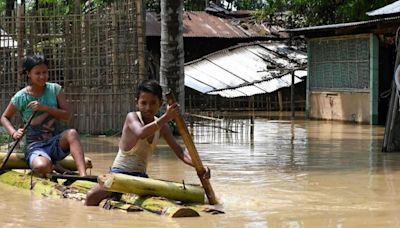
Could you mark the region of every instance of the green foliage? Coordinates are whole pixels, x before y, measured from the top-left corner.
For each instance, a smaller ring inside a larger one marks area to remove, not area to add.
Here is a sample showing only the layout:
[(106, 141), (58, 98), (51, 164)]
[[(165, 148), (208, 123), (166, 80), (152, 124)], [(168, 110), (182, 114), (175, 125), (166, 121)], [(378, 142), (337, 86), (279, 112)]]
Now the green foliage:
[(82, 11), (85, 12), (92, 11), (97, 9), (102, 8), (112, 3), (113, 2), (115, 2), (115, 0), (90, 0), (92, 1), (87, 0), (82, 2)]
[(3, 144), (12, 142), (12, 139), (11, 138), (4, 128), (0, 127), (0, 145), (4, 145)]
[(0, 9), (1, 15), (4, 11), (5, 13), (6, 2), (4, 1), (0, 1)]
[[(298, 18), (304, 18), (305, 22), (304, 25), (297, 23), (297, 25), (301, 26), (329, 24), (365, 20), (370, 18), (364, 13), (376, 9), (396, 1), (397, 0), (225, 0), (225, 3), (229, 3), (239, 10), (255, 10), (254, 15), (258, 21), (267, 20), (277, 12), (289, 12)], [(28, 13), (40, 10), (43, 15), (65, 15), (73, 12), (74, 6), (74, 1), (70, 0), (42, 0), (38, 1), (32, 0), (26, 0), (26, 9)], [(81, 8), (84, 13), (106, 5), (118, 0), (81, 0)], [(184, 0), (185, 10), (191, 10), (193, 11), (204, 10), (205, 6), (205, 0)], [(160, 12), (160, 0), (145, 0), (145, 8), (150, 11)], [(7, 0), (0, 1), (0, 12), (4, 14)]]
[(147, 11), (151, 11), (159, 13), (161, 12), (161, 3), (160, 1), (162, 0), (146, 0), (145, 5)]
[[(185, 0), (184, 3), (184, 9), (187, 11), (203, 11), (205, 8), (205, 0)], [(146, 10), (148, 11), (160, 13), (161, 11), (161, 0), (146, 0), (145, 3)]]
[[(329, 0), (331, 1), (323, 0), (266, 0), (263, 6), (256, 11), (255, 15), (258, 20), (267, 20), (269, 16), (275, 13), (285, 11), (289, 12), (298, 18), (304, 18), (305, 23), (300, 26), (306, 26), (341, 23), (355, 21), (367, 20), (370, 19), (365, 13), (397, 1), (395, 0)], [(247, 2), (251, 0), (243, 0), (240, 2)]]
[(344, 3), (338, 7), (336, 12), (337, 16), (337, 22), (343, 22), (354, 21), (365, 20), (369, 19), (369, 16), (365, 14), (367, 13), (365, 12), (371, 11), (375, 9), (380, 8), (391, 3), (395, 2), (397, 0), (383, 0), (363, 1), (352, 0), (348, 1), (344, 1)]
[(206, 5), (204, 0), (187, 0), (185, 1), (184, 2), (184, 7), (186, 11), (203, 11), (205, 9), (205, 5)]
[(27, 1), (26, 4), (26, 9), (28, 14), (33, 13), (37, 11), (40, 11), (42, 15), (46, 16), (53, 15), (62, 15), (69, 14), (73, 9), (73, 3), (70, 3), (66, 0), (41, 0), (39, 1)]
[(333, 24), (336, 23), (336, 8), (342, 5), (338, 2), (343, 0), (334, 1), (314, 0), (304, 1), (306, 0), (294, 0), (292, 5), (290, 6), (289, 10), (293, 11), (294, 14), (300, 14), (304, 16), (307, 25)]
[[(25, 0), (25, 8), (27, 14), (34, 13), (38, 11), (44, 16), (57, 15), (64, 15), (69, 14), (74, 12), (74, 1), (70, 0)], [(118, 0), (81, 0), (81, 8), (83, 12), (86, 12), (109, 4)], [(0, 14), (4, 14), (6, 7), (6, 2), (14, 0), (2, 0), (0, 3)], [(16, 0), (13, 1), (16, 2)]]
[(108, 136), (113, 136), (117, 135), (121, 133), (120, 131), (113, 130), (109, 129), (111, 130), (105, 130), (107, 131), (103, 132), (103, 135)]
[(64, 44), (65, 44), (65, 40), (62, 38), (51, 38), (48, 40), (41, 41), (33, 45), (33, 49), (35, 53), (45, 53), (45, 49), (47, 48), (53, 50), (51, 51), (56, 51), (58, 47)]
[(168, 127), (172, 133), (172, 134), (176, 136), (179, 135), (179, 132), (175, 121), (171, 120), (173, 121), (169, 121), (167, 124)]
[(267, 4), (263, 2), (265, 1), (259, 0), (231, 0), (226, 2), (232, 2), (234, 6), (235, 6), (237, 10), (254, 10), (259, 9), (266, 5)]
[(266, 0), (261, 7), (257, 6), (255, 13), (253, 14), (257, 21), (261, 21), (268, 20), (268, 18), (271, 18), (271, 16), (279, 12), (282, 12), (287, 11), (287, 7), (288, 8), (285, 0)]

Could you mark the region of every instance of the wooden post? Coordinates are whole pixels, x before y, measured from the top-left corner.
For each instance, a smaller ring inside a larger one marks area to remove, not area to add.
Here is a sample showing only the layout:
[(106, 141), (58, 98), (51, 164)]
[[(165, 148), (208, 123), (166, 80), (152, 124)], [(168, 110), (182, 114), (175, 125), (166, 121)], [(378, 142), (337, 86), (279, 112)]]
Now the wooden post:
[[(22, 59), (24, 55), (24, 51), (25, 45), (24, 46), (25, 30), (25, 3), (20, 2), (22, 3), (18, 5), (17, 6), (17, 21), (16, 25), (17, 35), (17, 49), (18, 57), (17, 62), (18, 68), (18, 72), (22, 72), (23, 66), (22, 68), (23, 61)], [(25, 80), (23, 79), (24, 75), (20, 74), (17, 74), (17, 84), (18, 88), (20, 88)]]
[(249, 100), (249, 106), (250, 122), (250, 135), (253, 140), (254, 134), (254, 117), (255, 119), (254, 107), (255, 97), (253, 96), (251, 96)]
[(111, 11), (112, 21), (111, 19), (112, 34), (111, 38), (112, 42), (112, 92), (111, 100), (112, 99), (110, 107), (111, 105), (110, 115), (111, 113), (110, 122), (111, 120), (109, 128), (114, 129), (116, 128), (115, 123), (112, 119), (115, 118), (116, 114), (116, 102), (112, 102), (112, 101), (116, 101), (119, 83), (120, 73), (119, 75), (120, 67), (118, 61), (119, 60), (118, 55), (119, 57), (118, 48), (118, 33), (117, 6), (118, 2), (115, 2), (111, 3)]
[(146, 78), (146, 74), (147, 74), (146, 70), (145, 49), (146, 43), (145, 24), (146, 26), (145, 19), (145, 12), (144, 7), (143, 0), (137, 0), (136, 3), (136, 15), (137, 19), (136, 23), (137, 27), (137, 42), (138, 50), (137, 48), (138, 64), (139, 64), (138, 71), (139, 80), (142, 81)]
[[(189, 114), (189, 119), (190, 127), (191, 135), (193, 135), (194, 122), (194, 118), (192, 118), (192, 115), (190, 115)], [(192, 113), (192, 95), (189, 95), (189, 112), (190, 114)]]
[(283, 111), (283, 102), (282, 95), (282, 91), (278, 91), (278, 103), (279, 111)]
[(76, 15), (80, 15), (81, 13), (81, 0), (75, 0), (74, 3), (74, 12)]
[[(194, 166), (204, 189), (210, 204), (213, 205), (218, 204), (217, 200), (211, 185), (209, 181), (209, 179), (204, 179), (203, 176), (205, 172), (205, 169), (200, 158), (196, 148), (189, 133), (185, 122), (182, 116), (179, 114), (175, 120), (180, 134), (189, 153), (192, 160)], [(166, 93), (167, 103), (170, 105), (176, 102), (175, 101), (175, 100), (172, 93), (170, 92)]]
[(290, 100), (291, 104), (291, 119), (293, 120), (295, 117), (295, 106), (294, 101), (295, 85), (295, 73), (294, 69), (291, 73), (291, 101)]
[[(391, 94), (387, 116), (386, 122), (385, 124), (385, 128), (383, 141), (382, 152), (392, 152), (396, 150), (396, 145), (394, 145), (394, 140), (393, 142), (396, 120), (398, 121), (399, 119), (399, 113), (398, 109), (399, 105), (399, 98), (396, 93), (397, 93), (397, 89), (394, 81), (392, 81), (392, 87)], [(398, 66), (399, 68), (400, 62), (400, 52), (398, 48), (396, 55), (395, 66), (394, 71), (395, 73)]]

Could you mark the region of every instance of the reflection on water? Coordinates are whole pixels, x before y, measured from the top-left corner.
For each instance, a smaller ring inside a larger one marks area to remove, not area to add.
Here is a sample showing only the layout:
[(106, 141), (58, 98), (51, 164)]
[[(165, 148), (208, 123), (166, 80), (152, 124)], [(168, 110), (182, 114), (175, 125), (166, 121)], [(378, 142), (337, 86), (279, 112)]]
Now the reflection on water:
[[(47, 226), (124, 227), (128, 226), (161, 227), (361, 227), (400, 227), (399, 165), (400, 153), (385, 154), (380, 152), (383, 135), (383, 127), (316, 121), (275, 121), (264, 119), (256, 119), (254, 138), (243, 127), (240, 133), (232, 133), (221, 130), (213, 131), (202, 128), (192, 129), (196, 146), (204, 163), (212, 169), (212, 184), (225, 215), (206, 215), (200, 218), (178, 219), (170, 219), (147, 213), (128, 213), (117, 211), (108, 211), (98, 208), (86, 208), (79, 202), (68, 200), (52, 200), (38, 198), (25, 191), (17, 190), (7, 185), (0, 185), (0, 218), (0, 226), (5, 227), (14, 225), (21, 226), (31, 226), (36, 223), (38, 227)], [(180, 162), (169, 150), (167, 146), (161, 145), (149, 165), (149, 176), (156, 178), (199, 183), (194, 170)], [(118, 138), (83, 138), (86, 154), (92, 158), (95, 167), (91, 174), (97, 174), (107, 172), (116, 154)]]

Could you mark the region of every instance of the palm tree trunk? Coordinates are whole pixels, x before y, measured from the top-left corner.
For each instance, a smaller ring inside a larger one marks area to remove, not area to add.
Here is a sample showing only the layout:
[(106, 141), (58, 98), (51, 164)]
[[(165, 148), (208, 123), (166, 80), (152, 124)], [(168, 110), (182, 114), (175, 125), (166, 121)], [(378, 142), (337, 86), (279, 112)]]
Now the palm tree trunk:
[(183, 25), (182, 21), (183, 7), (183, 0), (176, 0), (172, 1), (166, 0), (161, 0), (161, 44), (160, 42), (161, 49), (160, 72), (160, 82), (163, 87), (164, 91), (168, 88), (174, 93), (181, 107), (181, 111), (184, 112), (184, 56), (183, 33)]

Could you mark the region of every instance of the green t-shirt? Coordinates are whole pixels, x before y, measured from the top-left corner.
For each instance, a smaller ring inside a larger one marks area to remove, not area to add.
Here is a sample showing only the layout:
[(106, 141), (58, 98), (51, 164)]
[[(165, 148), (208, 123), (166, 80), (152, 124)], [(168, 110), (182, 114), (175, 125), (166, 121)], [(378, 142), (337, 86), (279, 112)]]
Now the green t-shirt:
[[(44, 105), (55, 108), (59, 107), (58, 106), (57, 97), (63, 89), (59, 84), (46, 82), (44, 93), (40, 97), (36, 97), (29, 95), (25, 88), (19, 91), (12, 97), (11, 102), (17, 109), (20, 113), (25, 124), (33, 113), (33, 110), (27, 107), (28, 104), (33, 101), (37, 101)], [(46, 140), (59, 133), (60, 132), (59, 121), (52, 116), (45, 112), (38, 112), (35, 116), (31, 123), (26, 133), (27, 139), (26, 139), (28, 144), (32, 142)]]

